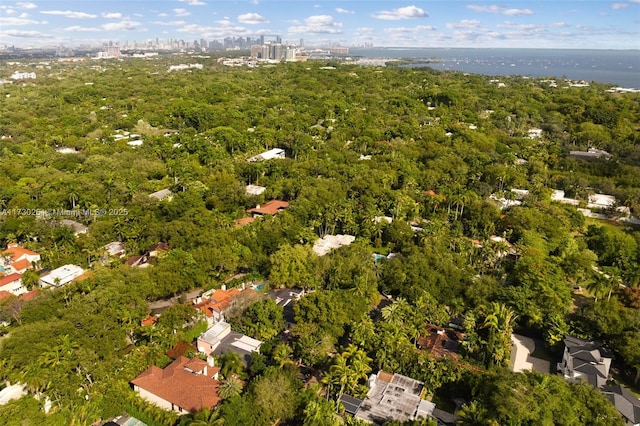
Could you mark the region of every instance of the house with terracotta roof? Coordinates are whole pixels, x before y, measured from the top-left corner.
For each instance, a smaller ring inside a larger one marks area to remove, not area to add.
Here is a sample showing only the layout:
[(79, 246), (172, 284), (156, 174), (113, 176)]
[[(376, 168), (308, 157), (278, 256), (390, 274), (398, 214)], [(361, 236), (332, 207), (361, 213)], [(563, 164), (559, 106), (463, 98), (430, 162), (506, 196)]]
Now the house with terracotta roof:
[(248, 213), (251, 213), (255, 216), (261, 216), (268, 215), (273, 216), (289, 207), (289, 202), (274, 199), (269, 201), (263, 205), (258, 205), (254, 208), (247, 210)]
[(462, 339), (463, 339), (465, 334), (454, 330), (450, 330), (431, 324), (427, 324), (425, 335), (419, 337), (417, 341), (418, 348), (428, 352), (436, 358), (451, 357), (449, 358), (458, 359), (458, 352), (460, 348)]
[(28, 269), (32, 267), (39, 269), (38, 263), (41, 259), (40, 254), (20, 246), (16, 243), (9, 243), (7, 249), (2, 252), (0, 256), (0, 273), (7, 275), (14, 273), (23, 273)]
[(235, 223), (234, 227), (237, 228), (239, 228), (250, 224), (254, 222), (255, 221), (254, 217), (248, 216), (246, 217), (240, 218), (236, 220), (235, 220), (234, 224)]
[(219, 367), (215, 366), (211, 357), (206, 361), (196, 358), (191, 359), (181, 356), (163, 369), (156, 366), (150, 367), (131, 381), (134, 391), (143, 399), (163, 409), (174, 411), (181, 414), (195, 413), (205, 408), (212, 409), (220, 403), (221, 399), (218, 394), (220, 384), (218, 380)]
[(245, 291), (237, 288), (234, 288), (229, 290), (221, 289), (216, 290), (208, 296), (204, 295), (196, 299), (193, 306), (204, 313), (210, 324), (224, 319), (224, 312), (233, 306), (235, 299)]
[(0, 291), (5, 291), (17, 296), (26, 293), (27, 289), (22, 285), (21, 280), (22, 274), (17, 273), (13, 273), (4, 277), (0, 278)]

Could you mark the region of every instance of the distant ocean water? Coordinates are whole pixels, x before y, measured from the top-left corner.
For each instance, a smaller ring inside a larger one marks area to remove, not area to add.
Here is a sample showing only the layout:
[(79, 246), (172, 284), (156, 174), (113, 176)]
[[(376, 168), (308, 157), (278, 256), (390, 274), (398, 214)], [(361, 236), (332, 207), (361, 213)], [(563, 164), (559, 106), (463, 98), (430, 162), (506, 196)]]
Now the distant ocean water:
[(369, 49), (350, 49), (350, 55), (368, 58), (393, 58), (436, 59), (440, 62), (425, 64), (431, 68), (438, 70), (452, 70), (492, 76), (519, 75), (534, 77), (546, 77), (565, 78), (613, 84), (623, 87), (640, 89), (640, 50), (580, 50), (558, 49), (519, 49), (427, 48), (373, 48)]

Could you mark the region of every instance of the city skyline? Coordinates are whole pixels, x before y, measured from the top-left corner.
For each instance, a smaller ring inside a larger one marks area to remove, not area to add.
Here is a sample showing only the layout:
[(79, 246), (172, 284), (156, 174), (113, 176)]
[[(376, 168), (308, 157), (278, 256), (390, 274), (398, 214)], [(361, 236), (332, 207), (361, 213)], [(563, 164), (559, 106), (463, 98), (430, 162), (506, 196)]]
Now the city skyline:
[(85, 44), (95, 45), (108, 41), (118, 42), (133, 41), (140, 43), (154, 39), (221, 40), (227, 37), (258, 37), (262, 35), (280, 35), (283, 41), (296, 42), (303, 38), (308, 46), (325, 45), (403, 47), (447, 47), (640, 49), (640, 0), (599, 1), (512, 1), (505, 3), (462, 1), (403, 2), (391, 1), (288, 1), (253, 0), (233, 1), (205, 0), (120, 1), (3, 1), (0, 7), (0, 46), (37, 47), (62, 45), (71, 46)]

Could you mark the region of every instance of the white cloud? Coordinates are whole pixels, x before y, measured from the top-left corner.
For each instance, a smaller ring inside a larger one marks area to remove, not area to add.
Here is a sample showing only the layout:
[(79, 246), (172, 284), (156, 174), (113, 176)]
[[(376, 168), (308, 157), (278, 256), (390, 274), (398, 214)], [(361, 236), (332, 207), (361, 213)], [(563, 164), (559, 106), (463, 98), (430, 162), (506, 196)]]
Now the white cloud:
[(130, 19), (126, 18), (119, 22), (113, 22), (107, 23), (102, 25), (101, 28), (107, 31), (128, 31), (139, 30), (140, 23), (135, 21), (131, 21)]
[(485, 12), (498, 13), (505, 9), (504, 7), (496, 5), (467, 5), (468, 8), (477, 12)]
[(187, 9), (181, 8), (177, 8), (173, 9), (175, 16), (189, 16), (191, 13), (186, 10)]
[(385, 28), (384, 31), (391, 34), (397, 34), (416, 33), (426, 31), (435, 31), (436, 29), (435, 27), (428, 25), (422, 25), (414, 27), (401, 27)]
[(528, 9), (507, 9), (502, 12), (504, 15), (514, 16), (533, 15), (534, 13), (532, 10)]
[(42, 33), (38, 31), (32, 31), (10, 30), (5, 31), (0, 31), (0, 36), (5, 37), (28, 38), (51, 38), (53, 37)]
[(448, 23), (447, 22), (446, 27), (450, 29), (476, 28), (480, 25), (480, 21), (476, 20), (462, 20), (457, 23)]
[(245, 24), (252, 24), (250, 25), (259, 24), (265, 24), (270, 22), (267, 19), (260, 15), (256, 13), (247, 13), (238, 16), (238, 22)]
[(151, 24), (165, 26), (181, 26), (186, 24), (186, 21), (179, 20), (181, 21), (155, 21), (151, 22)]
[(612, 9), (617, 10), (624, 9), (629, 7), (629, 4), (627, 3), (615, 3), (611, 5), (611, 7)]
[(170, 16), (166, 13), (160, 13), (159, 12), (158, 17), (165, 17)]
[(103, 30), (101, 28), (91, 27), (74, 26), (71, 26), (66, 28), (62, 29), (62, 32), (98, 32)]
[(343, 25), (335, 21), (333, 17), (329, 15), (314, 15), (305, 19), (305, 25), (294, 26), (288, 28), (288, 32), (292, 34), (304, 33), (317, 34), (339, 34), (343, 31), (339, 28)]
[(550, 23), (550, 27), (559, 28), (564, 28), (570, 26), (564, 22), (556, 22), (551, 24)]
[(5, 14), (10, 15), (16, 13), (16, 12), (12, 7), (4, 5), (0, 5), (0, 10), (4, 11)]
[(37, 8), (37, 5), (33, 4), (35, 3), (27, 2), (20, 2), (16, 3), (16, 8), (21, 9), (33, 9)]
[(0, 26), (7, 25), (14, 26), (39, 24), (39, 22), (34, 20), (28, 19), (25, 18), (21, 16), (22, 17), (0, 17)]
[(259, 0), (251, 0), (250, 3), (254, 5), (258, 5), (259, 4)]
[(339, 7), (335, 9), (336, 12), (340, 14), (352, 14), (355, 12), (342, 8)]
[(355, 30), (357, 34), (368, 34), (373, 33), (376, 31), (372, 28), (368, 27), (360, 27)]
[(374, 18), (382, 20), (395, 20), (410, 19), (427, 17), (429, 15), (424, 10), (413, 5), (395, 9), (388, 11), (382, 11), (375, 15), (374, 14)]
[(508, 8), (504, 6), (496, 5), (468, 5), (467, 8), (477, 12), (499, 13), (511, 16), (532, 15), (535, 13), (530, 9), (524, 9)]
[(122, 18), (122, 14), (120, 13), (116, 13), (113, 12), (109, 13), (102, 13), (102, 17), (104, 18), (111, 19), (118, 19)]
[(207, 4), (207, 3), (204, 2), (199, 0), (179, 0), (179, 1), (191, 6), (203, 6)]
[(48, 15), (57, 15), (67, 17), (65, 18), (81, 19), (96, 18), (97, 15), (81, 12), (69, 11), (71, 10), (63, 11), (54, 10), (50, 11), (41, 11), (40, 13)]

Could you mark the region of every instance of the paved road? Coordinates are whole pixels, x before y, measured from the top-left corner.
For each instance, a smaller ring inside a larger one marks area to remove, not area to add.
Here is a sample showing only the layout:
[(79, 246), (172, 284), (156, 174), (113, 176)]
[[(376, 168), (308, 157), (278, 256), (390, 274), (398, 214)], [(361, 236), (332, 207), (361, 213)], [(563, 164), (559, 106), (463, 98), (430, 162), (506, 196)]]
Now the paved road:
[[(165, 299), (152, 302), (149, 303), (148, 306), (152, 313), (159, 313), (165, 310), (175, 304), (179, 302), (181, 295), (179, 295), (169, 299)], [(196, 299), (201, 293), (203, 289), (202, 288), (198, 288), (185, 293), (186, 301), (191, 301)]]

